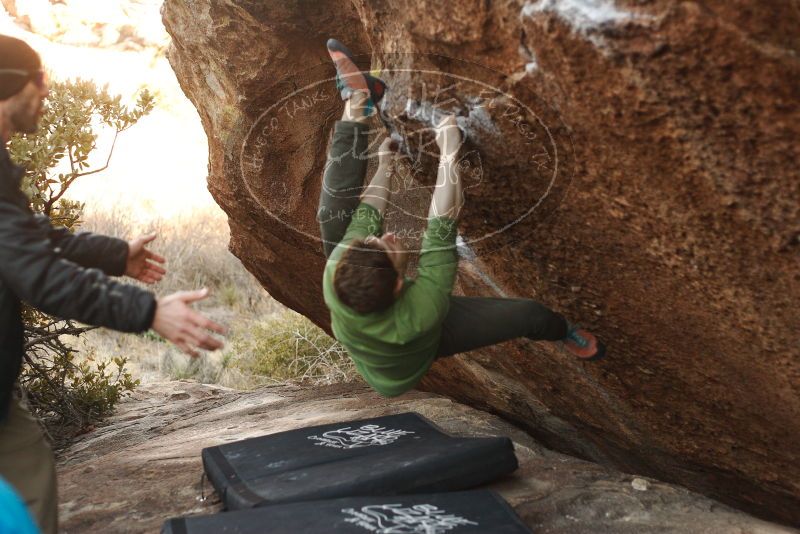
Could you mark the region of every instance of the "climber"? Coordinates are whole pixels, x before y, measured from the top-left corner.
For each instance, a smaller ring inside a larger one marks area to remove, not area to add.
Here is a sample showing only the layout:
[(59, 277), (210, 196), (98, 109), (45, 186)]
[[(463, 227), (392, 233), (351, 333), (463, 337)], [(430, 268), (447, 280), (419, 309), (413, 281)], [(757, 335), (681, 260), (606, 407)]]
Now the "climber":
[(138, 287), (113, 281), (110, 276), (126, 275), (143, 283), (154, 284), (165, 276), (164, 259), (146, 248), (156, 234), (127, 241), (86, 233), (73, 234), (65, 228), (52, 228), (49, 217), (32, 213), (29, 200), (20, 188), (25, 171), (11, 161), (5, 145), (13, 133), (32, 134), (36, 132), (49, 87), (38, 54), (22, 40), (0, 35), (0, 202), (0, 475), (20, 493), (44, 533), (57, 533), (57, 501), (54, 457), (37, 421), (29, 412), (15, 385), (21, 370), (26, 340), (22, 317), (22, 301), (51, 315), (126, 332), (143, 332), (150, 328), (191, 355), (197, 355), (197, 348), (211, 350), (221, 348), (222, 342), (209, 334), (209, 330), (223, 334), (223, 328), (191, 309), (191, 303), (207, 298), (207, 290), (177, 293), (158, 299), (151, 293)]
[(387, 137), (379, 147), (377, 171), (367, 187), (362, 187), (367, 167), (367, 122), (387, 88), (382, 81), (358, 70), (347, 48), (332, 38), (327, 47), (337, 69), (337, 86), (346, 105), (341, 120), (336, 123), (323, 181), (318, 214), (327, 262), (323, 278), (324, 299), (330, 311), (333, 334), (346, 347), (359, 372), (372, 387), (385, 396), (396, 396), (414, 387), (435, 359), (521, 337), (557, 342), (580, 360), (598, 360), (605, 355), (605, 347), (591, 333), (567, 322), (563, 316), (530, 299), (451, 296), (457, 270), (456, 238), (458, 217), (464, 202), (456, 158), (464, 139), (453, 115), (446, 116), (435, 127), (436, 142), (440, 151), (440, 160), (416, 274), (413, 280), (405, 276), (409, 253), (394, 234), (382, 232), (383, 214), (390, 195), (390, 181), (396, 142)]

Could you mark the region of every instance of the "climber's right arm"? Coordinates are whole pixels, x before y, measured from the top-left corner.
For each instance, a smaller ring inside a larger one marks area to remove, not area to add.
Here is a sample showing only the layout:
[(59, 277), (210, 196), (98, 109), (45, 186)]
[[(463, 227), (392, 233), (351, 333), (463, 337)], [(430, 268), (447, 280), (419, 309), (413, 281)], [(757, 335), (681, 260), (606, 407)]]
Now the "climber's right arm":
[(440, 150), (440, 157), (437, 175), (437, 180), (429, 210), (429, 219), (440, 217), (446, 217), (453, 220), (457, 220), (464, 203), (462, 181), (459, 171), (457, 158), (464, 138), (457, 125), (455, 116), (451, 115), (446, 117), (436, 128), (436, 140)]
[(392, 161), (394, 152), (391, 148), (394, 141), (390, 138), (386, 138), (380, 146), (378, 154), (379, 156), (379, 162), (378, 167), (372, 179), (361, 195), (361, 201), (375, 208), (382, 217), (391, 194), (391, 179), (393, 171)]
[(443, 157), (440, 161), (436, 186), (432, 198), (428, 215), (429, 219), (433, 219), (437, 217), (446, 217), (452, 219), (457, 220), (463, 206), (464, 200), (462, 183), (455, 158), (450, 159)]

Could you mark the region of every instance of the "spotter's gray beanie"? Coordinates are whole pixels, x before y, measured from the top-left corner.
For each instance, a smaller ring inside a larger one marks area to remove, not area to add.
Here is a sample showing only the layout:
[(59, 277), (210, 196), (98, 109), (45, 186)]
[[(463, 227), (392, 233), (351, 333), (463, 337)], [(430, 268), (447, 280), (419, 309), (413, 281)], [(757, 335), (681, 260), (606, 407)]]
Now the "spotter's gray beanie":
[(8, 99), (22, 90), (31, 78), (23, 73), (13, 71), (23, 71), (27, 73), (34, 73), (41, 69), (41, 61), (38, 54), (25, 42), (16, 38), (0, 34), (0, 100)]

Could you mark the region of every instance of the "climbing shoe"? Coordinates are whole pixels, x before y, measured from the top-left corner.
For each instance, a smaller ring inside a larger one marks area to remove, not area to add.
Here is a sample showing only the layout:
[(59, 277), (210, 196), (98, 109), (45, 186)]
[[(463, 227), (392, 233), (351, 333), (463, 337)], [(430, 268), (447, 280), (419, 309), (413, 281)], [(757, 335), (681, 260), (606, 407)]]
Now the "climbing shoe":
[(601, 359), (605, 357), (606, 352), (604, 344), (597, 340), (595, 336), (586, 330), (581, 328), (576, 325), (569, 325), (567, 335), (562, 341), (563, 347), (572, 354), (583, 360), (589, 361), (593, 361)]
[(327, 44), (327, 50), (335, 65), (337, 73), (336, 84), (341, 96), (342, 100), (347, 100), (354, 91), (368, 91), (370, 95), (369, 106), (376, 106), (384, 96), (387, 85), (381, 80), (360, 70), (354, 61), (352, 53), (340, 42), (335, 39), (328, 39)]

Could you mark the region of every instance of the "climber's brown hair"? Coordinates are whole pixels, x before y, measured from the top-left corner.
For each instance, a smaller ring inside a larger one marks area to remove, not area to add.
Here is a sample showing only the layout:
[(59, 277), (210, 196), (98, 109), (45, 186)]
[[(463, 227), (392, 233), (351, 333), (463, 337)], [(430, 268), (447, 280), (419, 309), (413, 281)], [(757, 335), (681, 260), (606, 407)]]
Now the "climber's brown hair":
[(368, 242), (359, 239), (352, 242), (338, 263), (334, 276), (334, 289), (337, 296), (343, 303), (357, 312), (364, 314), (382, 311), (390, 307), (395, 300), (394, 290), (398, 276), (397, 271), (387, 253), (376, 241), (372, 240)]

